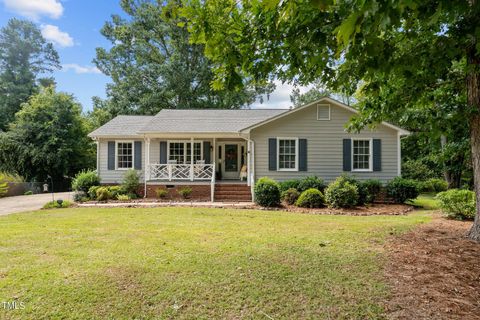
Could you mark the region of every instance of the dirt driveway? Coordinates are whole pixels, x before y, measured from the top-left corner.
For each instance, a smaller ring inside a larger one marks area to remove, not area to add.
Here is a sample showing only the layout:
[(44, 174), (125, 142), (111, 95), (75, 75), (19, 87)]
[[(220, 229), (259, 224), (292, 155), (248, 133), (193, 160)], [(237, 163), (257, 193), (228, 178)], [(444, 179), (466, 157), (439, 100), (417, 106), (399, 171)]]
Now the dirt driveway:
[[(0, 216), (18, 212), (37, 210), (43, 207), (44, 204), (52, 200), (52, 193), (46, 194), (41, 194), (25, 196), (19, 196), (0, 198)], [(59, 199), (68, 200), (72, 200), (73, 194), (72, 192), (65, 192), (63, 193), (55, 193), (54, 196), (55, 200)]]

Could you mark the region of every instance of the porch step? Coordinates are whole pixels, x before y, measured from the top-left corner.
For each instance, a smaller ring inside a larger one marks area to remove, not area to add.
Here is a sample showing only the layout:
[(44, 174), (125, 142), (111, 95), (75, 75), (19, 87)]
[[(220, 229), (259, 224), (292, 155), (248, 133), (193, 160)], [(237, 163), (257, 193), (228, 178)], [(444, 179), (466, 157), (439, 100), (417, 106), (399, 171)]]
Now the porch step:
[(252, 201), (251, 193), (249, 185), (244, 184), (215, 184), (215, 201)]

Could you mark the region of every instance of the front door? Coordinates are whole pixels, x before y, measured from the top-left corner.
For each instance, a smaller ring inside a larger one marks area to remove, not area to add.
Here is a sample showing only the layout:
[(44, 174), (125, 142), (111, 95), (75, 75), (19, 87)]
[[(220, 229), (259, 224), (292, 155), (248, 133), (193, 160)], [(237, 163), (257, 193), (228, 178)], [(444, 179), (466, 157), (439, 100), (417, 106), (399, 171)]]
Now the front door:
[(223, 161), (222, 172), (222, 179), (239, 179), (240, 173), (240, 169), (239, 144), (235, 143), (225, 143), (223, 148), (222, 157)]

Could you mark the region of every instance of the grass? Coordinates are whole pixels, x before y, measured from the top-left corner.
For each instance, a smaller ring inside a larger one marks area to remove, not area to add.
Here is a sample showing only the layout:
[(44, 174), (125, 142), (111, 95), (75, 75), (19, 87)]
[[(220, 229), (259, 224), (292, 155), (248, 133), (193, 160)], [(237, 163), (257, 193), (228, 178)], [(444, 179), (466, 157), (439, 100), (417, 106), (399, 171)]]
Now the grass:
[(414, 200), (410, 202), (412, 205), (423, 208), (429, 210), (441, 209), (440, 208), (440, 202), (434, 198), (436, 194), (437, 193), (422, 193)]
[(218, 319), (282, 319), (381, 318), (383, 311), (380, 302), (389, 294), (382, 278), (382, 244), (388, 236), (403, 232), (430, 219), (429, 212), (417, 212), (407, 216), (324, 216), (268, 211), (191, 208), (120, 208), (116, 209), (70, 208), (0, 216), (0, 301), (16, 301), (25, 303), (25, 310), (0, 310), (0, 319)]

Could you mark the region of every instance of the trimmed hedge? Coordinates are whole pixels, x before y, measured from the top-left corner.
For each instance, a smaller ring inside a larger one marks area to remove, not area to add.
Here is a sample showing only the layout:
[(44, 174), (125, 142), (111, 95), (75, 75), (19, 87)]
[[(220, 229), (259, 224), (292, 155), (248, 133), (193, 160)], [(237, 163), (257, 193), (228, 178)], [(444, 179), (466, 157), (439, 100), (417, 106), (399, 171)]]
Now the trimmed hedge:
[(436, 178), (432, 178), (425, 181), (418, 181), (419, 191), (424, 192), (440, 192), (447, 191), (448, 187), (448, 183), (445, 180)]
[(300, 179), (293, 179), (291, 180), (287, 180), (279, 182), (279, 186), (280, 192), (282, 192), (287, 191), (287, 190), (292, 188), (298, 190), (298, 187), (301, 181)]
[(418, 185), (414, 180), (401, 178), (402, 177), (396, 177), (389, 182), (386, 187), (387, 195), (393, 199), (397, 203), (403, 203), (408, 200), (412, 200), (418, 197), (419, 194)]
[(281, 199), (288, 204), (291, 205), (295, 204), (300, 195), (300, 193), (294, 188), (290, 188), (287, 190), (282, 192), (281, 195)]
[(323, 192), (326, 186), (325, 185), (324, 181), (316, 176), (310, 176), (302, 179), (296, 189), (301, 193), (309, 189), (313, 188)]
[(325, 202), (325, 200), (324, 196), (320, 190), (314, 188), (310, 188), (301, 193), (300, 197), (298, 199), (295, 204), (300, 207), (315, 208), (323, 207)]
[(349, 181), (349, 178), (344, 176), (339, 177), (326, 188), (325, 193), (325, 199), (327, 203), (330, 207), (337, 208), (347, 208), (354, 207), (358, 202), (359, 196), (358, 187), (353, 182)]
[(473, 220), (475, 216), (476, 212), (476, 205), (475, 194), (473, 191), (467, 190), (452, 189), (447, 191), (441, 192), (436, 195), (436, 199), (438, 199), (443, 212), (445, 213), (447, 217), (459, 220)]
[(98, 186), (100, 183), (100, 179), (96, 172), (97, 171), (89, 170), (85, 170), (87, 171), (82, 171), (78, 173), (77, 174), (74, 178), (72, 182), (72, 189), (76, 191), (83, 191), (84, 193), (88, 193), (89, 189), (93, 186)]
[(258, 205), (265, 207), (272, 207), (280, 205), (280, 193), (279, 184), (273, 180), (267, 177), (261, 177), (257, 182), (254, 187), (255, 201)]

